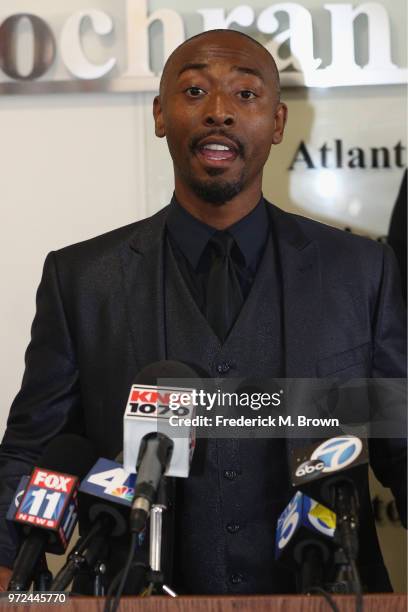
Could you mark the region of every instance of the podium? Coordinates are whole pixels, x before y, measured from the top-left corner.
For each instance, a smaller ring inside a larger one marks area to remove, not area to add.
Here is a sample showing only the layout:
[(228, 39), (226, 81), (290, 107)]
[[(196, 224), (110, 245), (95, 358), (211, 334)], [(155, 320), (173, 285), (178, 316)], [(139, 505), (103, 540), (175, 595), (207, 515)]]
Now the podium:
[[(122, 597), (118, 612), (328, 612), (330, 608), (326, 600), (320, 596), (313, 596), (273, 595), (271, 596), (182, 596), (175, 598), (161, 596), (149, 597)], [(35, 612), (51, 611), (56, 612), (103, 612), (105, 600), (101, 598), (85, 597), (69, 597), (65, 604), (49, 604), (45, 605), (35, 604)], [(364, 596), (363, 612), (407, 612), (407, 594), (370, 594)], [(338, 607), (340, 612), (355, 612), (355, 597), (348, 595), (332, 596)], [(27, 612), (27, 605), (13, 604), (9, 606), (3, 598), (1, 608), (9, 608), (16, 612)]]

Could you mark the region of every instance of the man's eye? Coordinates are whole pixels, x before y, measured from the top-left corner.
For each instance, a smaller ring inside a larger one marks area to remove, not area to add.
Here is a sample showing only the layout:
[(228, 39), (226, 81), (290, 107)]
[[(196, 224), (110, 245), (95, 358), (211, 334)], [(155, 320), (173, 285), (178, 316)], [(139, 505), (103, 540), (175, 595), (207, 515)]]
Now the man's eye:
[(257, 97), (255, 93), (249, 90), (241, 90), (238, 95), (243, 99), (248, 100), (253, 99)]
[(193, 86), (186, 89), (185, 92), (186, 93), (191, 97), (197, 97), (206, 93), (203, 89), (195, 86)]

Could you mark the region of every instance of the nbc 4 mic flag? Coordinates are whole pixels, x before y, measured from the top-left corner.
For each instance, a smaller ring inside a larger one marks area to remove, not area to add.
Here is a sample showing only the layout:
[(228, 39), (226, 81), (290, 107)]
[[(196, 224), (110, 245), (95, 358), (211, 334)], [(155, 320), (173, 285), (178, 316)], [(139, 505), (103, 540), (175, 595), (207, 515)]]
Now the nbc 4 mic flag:
[(100, 458), (83, 480), (79, 488), (80, 493), (84, 493), (96, 497), (115, 503), (130, 507), (133, 501), (136, 478), (136, 474), (128, 473), (118, 462), (102, 458)]

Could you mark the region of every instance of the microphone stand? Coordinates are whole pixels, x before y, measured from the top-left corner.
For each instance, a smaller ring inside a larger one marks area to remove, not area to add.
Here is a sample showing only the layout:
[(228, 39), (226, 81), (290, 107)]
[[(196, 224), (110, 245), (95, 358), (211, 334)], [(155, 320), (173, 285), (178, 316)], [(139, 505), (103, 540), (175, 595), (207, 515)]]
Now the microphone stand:
[(317, 588), (323, 588), (324, 580), (324, 563), (328, 561), (329, 555), (328, 549), (322, 542), (310, 540), (304, 543), (300, 551), (296, 551), (300, 558), (300, 569), (298, 578), (299, 582), (299, 589), (300, 593), (308, 593)]
[(345, 481), (344, 482), (340, 482), (334, 485), (335, 495), (335, 508), (337, 519), (337, 529), (341, 547), (342, 547), (348, 559), (357, 559), (359, 545), (358, 540), (358, 514), (357, 509), (358, 505), (357, 498), (357, 493), (353, 484)]
[(8, 587), (8, 591), (26, 591), (30, 588), (36, 568), (36, 564), (38, 560), (42, 556), (48, 538), (48, 534), (45, 530), (37, 528), (32, 530), (27, 537), (20, 548), (19, 552), (15, 561), (12, 575)]
[(339, 594), (353, 594), (351, 571), (350, 565), (342, 548), (338, 548), (334, 554), (334, 561), (335, 575), (334, 582), (327, 583), (326, 587), (329, 592)]
[(337, 520), (335, 536), (339, 549), (335, 554), (335, 564), (337, 571), (334, 584), (330, 586), (333, 592), (352, 593), (356, 594), (358, 598), (362, 596), (362, 588), (359, 574), (357, 566), (357, 559), (359, 547), (358, 534), (358, 494), (353, 483), (343, 480), (333, 483), (334, 504)]
[(104, 596), (104, 587), (102, 577), (106, 570), (106, 564), (101, 561), (106, 544), (106, 533), (109, 525), (107, 520), (102, 519), (97, 521), (87, 535), (79, 539), (70, 554), (66, 563), (56, 576), (51, 586), (51, 590), (58, 591), (64, 591), (82, 567), (86, 567), (94, 576), (94, 596)]
[(39, 592), (45, 592), (50, 591), (51, 584), (53, 579), (53, 576), (48, 567), (45, 552), (39, 562), (38, 567), (34, 576), (33, 583), (33, 590)]
[[(167, 561), (171, 561), (172, 547), (173, 525), (167, 525), (168, 529), (165, 531), (165, 525), (166, 513), (171, 507), (171, 500), (169, 501), (168, 485), (173, 489), (173, 482), (168, 483), (168, 478), (162, 477), (159, 487), (156, 503), (152, 507), (150, 515), (149, 563), (150, 567), (147, 573), (149, 584), (146, 594), (150, 595), (153, 593), (164, 593), (173, 597), (177, 597), (177, 594), (165, 582), (165, 573), (162, 567), (162, 557)], [(168, 541), (165, 540), (170, 540), (170, 547)]]

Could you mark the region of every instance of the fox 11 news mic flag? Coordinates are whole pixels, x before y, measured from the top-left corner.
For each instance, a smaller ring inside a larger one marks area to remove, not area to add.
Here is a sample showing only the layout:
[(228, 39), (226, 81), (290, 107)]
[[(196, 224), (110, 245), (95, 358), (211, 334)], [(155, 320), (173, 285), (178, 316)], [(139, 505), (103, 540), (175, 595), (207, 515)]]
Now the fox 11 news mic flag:
[(330, 510), (309, 497), (298, 490), (278, 519), (275, 537), (275, 559), (281, 561), (284, 565), (294, 568), (298, 574), (298, 592), (305, 593), (314, 587), (323, 587), (325, 579), (329, 578), (327, 571), (331, 565), (333, 546), (333, 538), (336, 526), (336, 515)]
[[(194, 409), (192, 398), (193, 389), (163, 383), (168, 380), (197, 379), (197, 373), (183, 363), (172, 361), (161, 361), (149, 365), (140, 372), (131, 388), (124, 418), (124, 467), (127, 472), (137, 472), (137, 480), (131, 514), (131, 532), (138, 532), (142, 529), (149, 514), (152, 503), (154, 503), (162, 476), (188, 477), (195, 444), (195, 430), (191, 425)], [(173, 416), (177, 421), (177, 425), (172, 424)]]
[(14, 567), (8, 590), (20, 591), (29, 589), (37, 566), (45, 552), (64, 554), (77, 521), (77, 489), (79, 481), (87, 472), (95, 461), (97, 455), (88, 440), (75, 435), (65, 434), (53, 439), (46, 449), (37, 467), (33, 469), (31, 477), (22, 477), (6, 518), (18, 527), (22, 542)]

